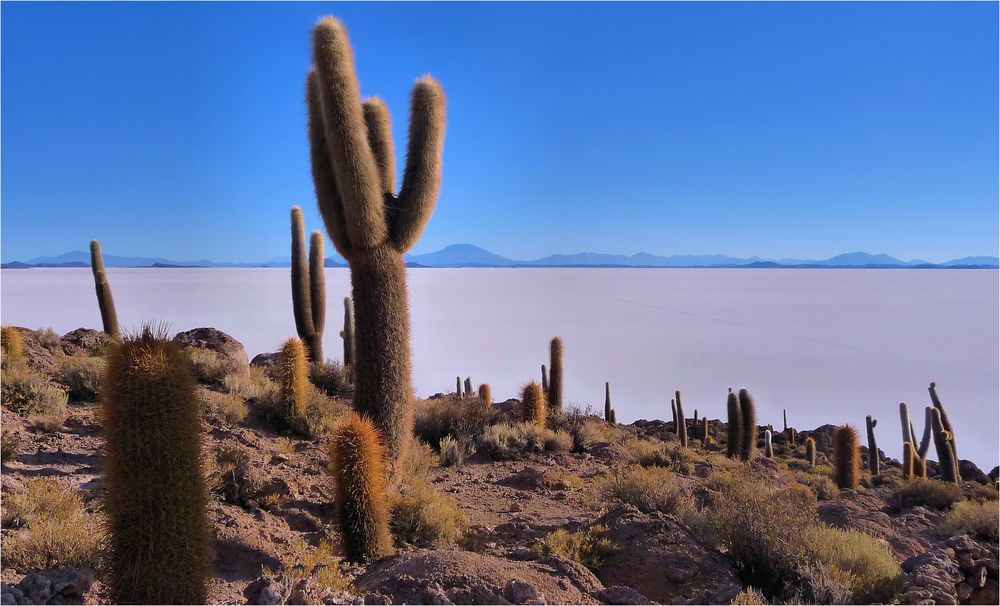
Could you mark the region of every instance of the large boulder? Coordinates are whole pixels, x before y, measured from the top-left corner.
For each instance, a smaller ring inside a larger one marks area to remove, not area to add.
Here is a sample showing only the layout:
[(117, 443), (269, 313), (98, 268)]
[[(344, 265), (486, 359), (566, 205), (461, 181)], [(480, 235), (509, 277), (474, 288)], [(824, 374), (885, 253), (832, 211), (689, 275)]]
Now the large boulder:
[(89, 569), (59, 568), (30, 573), (19, 581), (16, 585), (0, 585), (0, 604), (82, 604), (85, 592), (89, 591), (95, 580), (94, 575)]
[(249, 373), (249, 360), (245, 349), (241, 343), (231, 336), (215, 328), (204, 327), (178, 333), (173, 340), (187, 348), (205, 349), (216, 353), (228, 366), (229, 372), (238, 373)]
[(715, 548), (705, 544), (687, 527), (674, 516), (661, 514), (650, 515), (641, 513), (633, 507), (620, 507), (606, 514), (599, 522), (608, 528), (610, 538), (618, 548), (596, 571), (599, 579), (607, 586), (630, 586), (651, 600), (666, 604), (700, 603), (705, 604), (729, 603), (741, 590), (742, 586), (727, 558)]
[(61, 339), (61, 345), (63, 353), (67, 355), (76, 355), (81, 353), (89, 355), (99, 355), (104, 346), (109, 342), (110, 338), (106, 333), (92, 329), (82, 328), (78, 328), (63, 335)]

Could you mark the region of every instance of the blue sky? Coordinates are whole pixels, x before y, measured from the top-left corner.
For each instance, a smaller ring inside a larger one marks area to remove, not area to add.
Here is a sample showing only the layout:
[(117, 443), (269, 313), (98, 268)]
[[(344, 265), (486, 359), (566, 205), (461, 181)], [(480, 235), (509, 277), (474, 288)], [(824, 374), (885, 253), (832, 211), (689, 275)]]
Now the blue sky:
[(935, 261), (970, 255), (998, 254), (998, 19), (996, 3), (536, 4), (43, 4), (2, 4), (2, 257), (6, 261), (84, 248), (96, 236), (109, 254), (254, 261), (288, 253), (288, 208), (302, 204), (310, 228), (320, 227), (309, 173), (303, 94), (311, 25), (323, 14), (338, 14), (350, 28), (363, 94), (382, 96), (392, 110), (397, 151), (404, 149), (409, 87), (427, 71), (440, 79), (449, 97), (443, 188), (437, 209), (414, 252), (430, 252), (452, 243), (471, 242), (506, 256), (527, 259), (558, 252), (720, 253), (741, 256), (821, 258), (856, 249)]

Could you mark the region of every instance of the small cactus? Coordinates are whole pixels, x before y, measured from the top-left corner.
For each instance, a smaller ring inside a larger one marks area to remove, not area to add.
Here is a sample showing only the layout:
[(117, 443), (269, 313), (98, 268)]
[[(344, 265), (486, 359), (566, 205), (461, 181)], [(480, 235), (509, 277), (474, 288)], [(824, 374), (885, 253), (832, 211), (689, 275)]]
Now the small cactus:
[(492, 408), (493, 404), (491, 389), (489, 385), (484, 383), (479, 386), (478, 390), (478, 394), (479, 398), (484, 404), (487, 409)]
[(351, 368), (353, 373), (354, 359), (354, 330), (353, 303), (351, 297), (344, 297), (344, 327), (341, 334), (343, 341), (343, 356), (344, 366)]
[(840, 489), (856, 489), (860, 479), (860, 447), (857, 433), (851, 425), (843, 425), (836, 428), (833, 433), (834, 480)]
[(672, 421), (674, 425), (674, 432), (676, 435), (678, 426), (678, 417), (677, 412), (676, 403), (675, 399), (671, 399), (670, 403), (671, 411)]
[(797, 440), (797, 431), (792, 427), (785, 427), (785, 433), (786, 439), (790, 447), (795, 447)]
[(914, 451), (913, 444), (907, 440), (903, 445), (902, 475), (904, 480), (909, 480), (914, 478)]
[(610, 393), (610, 389), (609, 382), (605, 382), (605, 398), (604, 413), (605, 421), (609, 423), (611, 422), (611, 415), (612, 407)]
[(617, 425), (616, 418), (616, 414), (614, 409), (612, 408), (610, 411), (610, 419), (609, 423), (613, 426)]
[(709, 444), (710, 437), (709, 425), (708, 421), (707, 416), (702, 418), (701, 425), (701, 432), (702, 446), (706, 448)]
[(304, 219), (301, 207), (293, 206), (291, 210), (291, 277), (293, 312), (298, 335), (306, 347), (307, 360), (315, 362), (323, 362), (322, 339), (325, 324), (326, 307), (323, 239), (322, 232), (316, 231), (311, 235), (308, 257), (306, 252)]
[(815, 467), (816, 463), (816, 444), (815, 439), (811, 437), (807, 437), (805, 441), (805, 460), (809, 463), (810, 467)]
[(933, 437), (939, 465), (941, 472), (941, 479), (946, 482), (955, 483), (961, 482), (958, 472), (958, 465), (952, 445), (953, 435), (944, 428), (944, 424), (940, 409), (936, 408), (932, 411)]
[(521, 412), (522, 420), (534, 423), (545, 428), (548, 411), (548, 407), (540, 385), (534, 381), (530, 381), (523, 386), (521, 396)]
[(106, 275), (101, 247), (98, 240), (92, 240), (90, 244), (91, 264), (104, 332), (114, 338), (119, 338), (120, 334), (118, 320), (110, 286)]
[(757, 437), (757, 421), (754, 401), (752, 396), (746, 388), (740, 390), (738, 394), (740, 409), (742, 416), (742, 428), (743, 433), (740, 454), (741, 459), (745, 461), (749, 461), (753, 458), (756, 447)]
[(743, 434), (743, 416), (740, 407), (740, 402), (737, 394), (730, 387), (727, 398), (727, 457), (734, 459), (738, 457), (742, 446)]
[(15, 328), (11, 326), (3, 326), (0, 330), (0, 346), (2, 346), (2, 368), (9, 368), (22, 362), (24, 358), (23, 351), (23, 343), (19, 331)]
[(555, 337), (551, 341), (550, 348), (549, 386), (546, 395), (551, 412), (557, 413), (561, 413), (563, 404), (563, 382), (564, 378), (563, 363), (563, 344), (560, 337)]
[(866, 422), (868, 446), (869, 471), (873, 477), (879, 475), (880, 469), (880, 461), (874, 431), (878, 421), (869, 415), (866, 418)]
[(282, 400), (287, 409), (288, 419), (304, 419), (308, 400), (309, 388), (308, 369), (304, 346), (300, 340), (291, 338), (284, 343), (279, 353), (276, 363), (276, 374)]
[(770, 459), (774, 457), (773, 449), (772, 444), (772, 431), (769, 429), (765, 430), (764, 437), (764, 443), (765, 457)]
[(372, 422), (361, 415), (352, 412), (334, 433), (330, 448), (331, 469), (336, 481), (336, 501), (346, 554), (349, 560), (357, 562), (369, 562), (388, 553), (392, 547), (389, 529), (389, 507), (384, 481), (385, 467), (384, 450), (378, 433)]
[(683, 410), (681, 396), (681, 392), (677, 391), (675, 393), (676, 407), (678, 423), (676, 427), (678, 436), (682, 447), (687, 447), (688, 443), (688, 438), (686, 421)]

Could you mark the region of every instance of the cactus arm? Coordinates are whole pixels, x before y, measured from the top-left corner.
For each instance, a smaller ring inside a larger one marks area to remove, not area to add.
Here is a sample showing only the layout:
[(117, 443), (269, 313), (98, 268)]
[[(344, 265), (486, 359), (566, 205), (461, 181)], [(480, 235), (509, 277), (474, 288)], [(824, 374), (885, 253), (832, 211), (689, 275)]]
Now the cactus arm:
[(918, 449), (917, 453), (922, 460), (926, 458), (929, 449), (932, 433), (933, 407), (925, 407), (925, 427)]
[(325, 273), (324, 242), (322, 232), (316, 230), (311, 234), (309, 263), (310, 269), (310, 289), (312, 318), (315, 332), (321, 335), (325, 327), (326, 306), (325, 291)]
[(346, 221), (342, 201), (340, 197), (328, 152), (324, 132), (318, 80), (315, 71), (309, 71), (307, 83), (308, 132), (309, 136), (311, 164), (315, 193), (324, 222), (338, 252), (346, 258), (350, 258), (351, 246), (346, 229)]
[(866, 418), (866, 424), (868, 445), (869, 470), (872, 476), (877, 476), (880, 470), (878, 450), (874, 430), (878, 421), (869, 415)]
[(416, 82), (411, 94), (411, 109), (407, 155), (402, 185), (393, 215), (391, 228), (393, 245), (401, 253), (410, 249), (418, 239), (432, 212), (438, 195), (441, 177), (441, 162), (445, 125), (445, 95), (439, 84), (429, 76), (424, 76)]
[(304, 222), (302, 211), (297, 205), (291, 209), (291, 252), (292, 256), (291, 267), (292, 295), (294, 318), (297, 332), (300, 338), (304, 340), (309, 338), (315, 331), (313, 323), (309, 276), (305, 247)]
[(951, 433), (951, 437), (949, 442), (954, 453), (955, 460), (958, 461), (957, 449), (954, 438), (955, 433), (948, 414), (941, 402), (936, 391), (936, 382), (931, 382), (928, 389), (933, 405), (936, 409), (940, 411), (941, 418), (944, 429)]
[(385, 242), (388, 235), (385, 204), (378, 172), (368, 141), (354, 65), (353, 55), (344, 26), (333, 17), (325, 17), (318, 22), (313, 32), (314, 48), (313, 58), (316, 69), (319, 97), (325, 131), (325, 140), (336, 183), (342, 200), (347, 232), (353, 245), (367, 250)]
[(909, 419), (908, 410), (907, 406), (905, 402), (899, 402), (899, 413), (902, 435), (902, 443), (913, 442), (912, 429), (912, 425)]
[(380, 181), (383, 192), (391, 195), (395, 193), (395, 162), (393, 144), (391, 132), (391, 122), (388, 110), (384, 102), (378, 96), (364, 100), (363, 107), (363, 113), (366, 126), (369, 145), (379, 172)]
[(352, 301), (350, 297), (344, 297), (344, 328), (341, 334), (343, 338), (343, 361), (344, 365), (353, 368), (354, 362), (354, 329), (353, 306)]

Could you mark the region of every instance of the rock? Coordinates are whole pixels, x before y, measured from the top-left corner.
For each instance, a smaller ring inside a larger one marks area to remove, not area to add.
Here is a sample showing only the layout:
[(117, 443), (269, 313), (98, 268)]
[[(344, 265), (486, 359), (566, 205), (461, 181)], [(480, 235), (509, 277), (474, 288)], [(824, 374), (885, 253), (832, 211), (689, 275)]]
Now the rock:
[[(513, 604), (539, 603), (539, 592), (534, 586), (528, 583), (514, 579), (508, 581), (503, 590), (503, 597)], [(545, 603), (543, 599), (541, 603)]]
[(76, 355), (80, 353), (84, 353), (90, 355), (98, 355), (105, 344), (109, 342), (110, 337), (103, 332), (92, 329), (83, 328), (79, 328), (65, 334), (61, 339), (61, 345), (63, 353), (67, 355)]
[(566, 481), (566, 477), (564, 473), (553, 467), (527, 467), (501, 482), (501, 484), (515, 488), (530, 489), (530, 490), (551, 489), (566, 490), (569, 486)]
[(959, 472), (962, 480), (976, 482), (982, 484), (990, 484), (993, 482), (988, 475), (981, 471), (976, 464), (968, 460), (960, 460), (959, 465)]
[(989, 472), (988, 477), (995, 483), (1000, 477), (1000, 466), (996, 466)]
[(270, 372), (274, 367), (276, 365), (279, 354), (275, 352), (273, 353), (261, 353), (256, 355), (250, 363), (250, 365), (264, 368), (266, 372)]
[(957, 585), (965, 579), (954, 560), (955, 551), (948, 547), (938, 547), (915, 555), (902, 562), (902, 568), (906, 575), (906, 590), (900, 598), (900, 603), (907, 604), (929, 603), (934, 604), (959, 604)]
[(212, 351), (219, 355), (229, 366), (229, 372), (248, 373), (249, 369), (248, 356), (242, 344), (228, 334), (214, 328), (202, 327), (179, 333), (172, 339), (187, 348), (197, 348)]
[(57, 337), (49, 338), (49, 334), (21, 327), (15, 327), (21, 337), (24, 355), (28, 365), (32, 369), (50, 376), (57, 371), (57, 362), (52, 353), (62, 353), (61, 343)]
[(673, 516), (660, 514), (650, 515), (641, 513), (631, 507), (622, 507), (609, 512), (597, 522), (608, 527), (609, 536), (618, 548), (597, 570), (597, 576), (607, 586), (624, 585), (635, 589), (649, 599), (661, 603), (727, 603), (741, 591), (742, 586), (729, 561), (717, 550), (701, 542), (686, 526)]
[(636, 605), (649, 605), (654, 603), (634, 589), (630, 587), (622, 586), (612, 586), (599, 591), (594, 595), (605, 604)]
[(265, 606), (271, 606), (283, 604), (285, 599), (287, 590), (283, 583), (272, 577), (259, 577), (245, 587), (243, 594), (247, 601), (246, 604), (257, 604)]
[(13, 586), (4, 584), (0, 590), (2, 604), (82, 604), (84, 595), (91, 587), (95, 581), (93, 572), (87, 569), (67, 568), (58, 568), (30, 573)]

